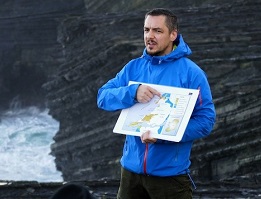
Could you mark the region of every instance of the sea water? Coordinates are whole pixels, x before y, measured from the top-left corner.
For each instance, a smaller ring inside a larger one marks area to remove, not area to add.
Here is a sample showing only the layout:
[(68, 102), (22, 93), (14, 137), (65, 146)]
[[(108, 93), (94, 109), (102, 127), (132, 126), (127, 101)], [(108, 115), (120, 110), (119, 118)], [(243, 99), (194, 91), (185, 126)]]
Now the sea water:
[(50, 116), (47, 109), (42, 111), (35, 107), (31, 107), (26, 109), (11, 110), (1, 113), (0, 124), (0, 180), (17, 181), (27, 181), (50, 182), (57, 182), (62, 181), (61, 172), (57, 171), (55, 166), (54, 157), (50, 154), (51, 150), (50, 147), (53, 142), (53, 138), (59, 128), (59, 123)]

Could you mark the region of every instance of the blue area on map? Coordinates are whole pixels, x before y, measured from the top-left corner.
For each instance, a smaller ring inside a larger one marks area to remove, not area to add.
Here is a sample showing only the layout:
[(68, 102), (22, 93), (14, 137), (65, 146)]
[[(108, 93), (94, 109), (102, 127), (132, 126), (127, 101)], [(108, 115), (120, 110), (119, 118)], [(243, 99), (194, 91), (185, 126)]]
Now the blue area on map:
[(171, 102), (169, 98), (171, 94), (169, 93), (165, 93), (161, 96), (166, 99), (165, 103), (167, 103), (171, 106), (169, 107), (173, 107), (174, 104)]

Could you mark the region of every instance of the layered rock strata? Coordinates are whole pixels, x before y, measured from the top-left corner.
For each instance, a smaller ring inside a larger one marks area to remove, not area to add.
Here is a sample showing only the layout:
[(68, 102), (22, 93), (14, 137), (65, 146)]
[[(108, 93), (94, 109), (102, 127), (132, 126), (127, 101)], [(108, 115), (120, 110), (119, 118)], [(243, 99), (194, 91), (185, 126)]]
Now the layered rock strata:
[(63, 54), (62, 47), (57, 41), (57, 28), (62, 20), (68, 16), (75, 13), (80, 14), (85, 10), (84, 5), (82, 0), (68, 1), (70, 0), (60, 0), (55, 3), (52, 0), (38, 1), (23, 0), (19, 1), (14, 0), (2, 2), (0, 9), (0, 60), (0, 111), (10, 109), (22, 108), (30, 106), (45, 107), (45, 91), (41, 86), (52, 77), (52, 75), (65, 60)]
[[(26, 106), (34, 105), (43, 106), (47, 103), (51, 115), (60, 122), (59, 130), (54, 138), (55, 142), (52, 146), (52, 153), (56, 158), (57, 167), (63, 174), (64, 181), (82, 181), (91, 187), (98, 197), (114, 198), (117, 190), (120, 168), (119, 161), (125, 136), (111, 133), (120, 112), (107, 112), (97, 109), (96, 98), (98, 88), (111, 78), (132, 58), (140, 56), (144, 48), (143, 39), (143, 19), (145, 10), (155, 5), (171, 8), (180, 17), (180, 30), (193, 52), (191, 58), (205, 71), (209, 79), (217, 112), (217, 122), (211, 135), (194, 143), (191, 159), (192, 163), (191, 172), (199, 188), (195, 192), (195, 198), (260, 198), (260, 156), (260, 120), (261, 112), (260, 87), (261, 77), (260, 66), (261, 26), (260, 1), (243, 0), (225, 1), (194, 1), (186, 4), (178, 1), (163, 1), (150, 1), (150, 5), (136, 1), (121, 1), (121, 4), (111, 1), (101, 1), (94, 3), (88, 0), (54, 2), (50, 0), (35, 3), (24, 0), (4, 2), (0, 9), (0, 27), (4, 27), (0, 30), (0, 97), (0, 110), (9, 108), (10, 101), (18, 102)], [(25, 198), (47, 198), (59, 184), (25, 183), (22, 182), (0, 186), (0, 198), (16, 198), (19, 194)]]
[[(256, 186), (260, 181), (260, 94), (260, 63), (261, 59), (260, 50), (261, 40), (260, 33), (261, 29), (259, 8), (261, 4), (257, 1), (235, 1), (230, 3), (189, 8), (171, 8), (180, 17), (180, 31), (194, 53), (190, 58), (204, 69), (209, 79), (217, 112), (217, 121), (211, 136), (195, 142), (192, 153), (192, 165), (191, 170), (196, 180), (218, 180), (231, 179)], [(119, 164), (124, 136), (113, 134), (112, 129), (120, 112), (107, 112), (97, 109), (96, 98), (98, 88), (114, 75), (132, 58), (140, 56), (144, 47), (142, 36), (144, 11), (121, 14), (93, 15), (68, 17), (61, 25), (59, 31), (59, 40), (62, 46), (66, 60), (58, 71), (57, 76), (43, 86), (47, 90), (50, 114), (60, 122), (60, 129), (55, 138), (55, 142), (52, 146), (52, 153), (56, 158), (56, 165), (63, 174), (65, 180), (88, 180), (105, 178), (114, 179), (119, 179)]]

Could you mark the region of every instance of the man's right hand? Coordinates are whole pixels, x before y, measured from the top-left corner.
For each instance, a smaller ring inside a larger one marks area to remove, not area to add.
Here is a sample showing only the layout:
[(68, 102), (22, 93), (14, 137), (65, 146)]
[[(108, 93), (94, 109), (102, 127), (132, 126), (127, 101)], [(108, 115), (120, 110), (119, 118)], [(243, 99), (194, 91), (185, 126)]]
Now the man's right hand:
[(141, 103), (146, 103), (150, 101), (154, 96), (155, 95), (159, 96), (160, 98), (161, 96), (161, 95), (158, 91), (151, 87), (146, 85), (142, 85), (142, 84), (138, 87), (137, 91), (136, 96), (137, 101)]

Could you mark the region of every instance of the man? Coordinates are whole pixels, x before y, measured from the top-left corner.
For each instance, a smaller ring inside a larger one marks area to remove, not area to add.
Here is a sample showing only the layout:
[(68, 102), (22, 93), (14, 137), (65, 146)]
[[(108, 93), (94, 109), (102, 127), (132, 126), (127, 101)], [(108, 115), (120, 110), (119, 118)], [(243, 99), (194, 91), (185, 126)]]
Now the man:
[(122, 199), (187, 199), (192, 198), (192, 184), (194, 184), (189, 174), (189, 167), (191, 163), (189, 159), (193, 140), (207, 136), (211, 131), (215, 121), (215, 112), (210, 89), (205, 73), (196, 64), (186, 57), (191, 54), (191, 50), (178, 32), (178, 27), (177, 18), (170, 10), (160, 8), (149, 11), (145, 16), (144, 27), (144, 38), (145, 48), (142, 56), (127, 63), (118, 74), (99, 89), (97, 103), (99, 108), (109, 111), (119, 110), (131, 107), (136, 103), (146, 103), (150, 101), (154, 95), (161, 96), (159, 92), (151, 87), (140, 84), (127, 84), (132, 81), (194, 89), (199, 89), (200, 93), (181, 142), (173, 142), (152, 138), (149, 131), (143, 133), (141, 137), (127, 135), (121, 160), (122, 169), (120, 185), (117, 198)]

